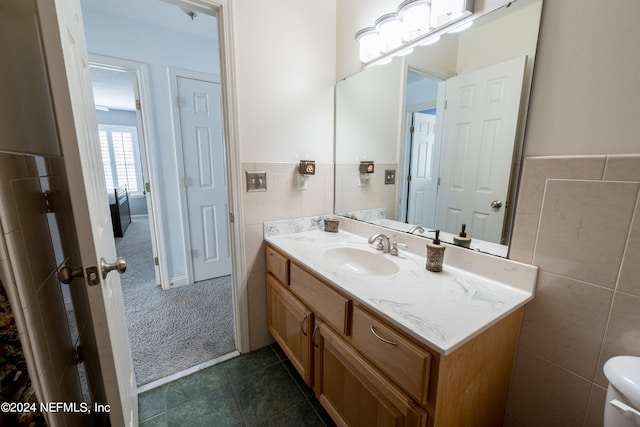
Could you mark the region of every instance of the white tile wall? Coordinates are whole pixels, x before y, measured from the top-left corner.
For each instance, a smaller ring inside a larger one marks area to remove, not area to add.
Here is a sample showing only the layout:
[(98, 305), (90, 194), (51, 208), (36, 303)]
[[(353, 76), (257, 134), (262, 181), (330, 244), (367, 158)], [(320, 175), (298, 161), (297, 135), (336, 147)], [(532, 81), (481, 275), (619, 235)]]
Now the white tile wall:
[[(56, 276), (58, 267), (49, 231), (48, 219), (44, 207), (39, 175), (35, 157), (0, 153), (0, 244), (2, 257), (6, 259), (0, 263), (0, 276), (6, 289), (15, 316), (31, 379), (40, 402), (61, 401), (82, 401), (77, 371), (73, 362), (73, 352), (60, 285)], [(64, 423), (65, 414), (44, 414), (50, 423)], [(50, 161), (40, 157), (40, 165), (46, 167)]]

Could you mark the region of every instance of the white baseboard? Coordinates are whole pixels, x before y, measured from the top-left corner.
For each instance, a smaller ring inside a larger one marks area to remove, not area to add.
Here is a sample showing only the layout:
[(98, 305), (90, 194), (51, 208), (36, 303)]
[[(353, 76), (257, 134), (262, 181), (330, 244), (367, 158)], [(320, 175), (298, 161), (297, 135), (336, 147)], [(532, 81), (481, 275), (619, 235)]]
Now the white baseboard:
[(170, 278), (170, 288), (174, 288), (187, 285), (189, 284), (186, 277), (184, 276), (177, 276), (179, 277), (174, 277)]

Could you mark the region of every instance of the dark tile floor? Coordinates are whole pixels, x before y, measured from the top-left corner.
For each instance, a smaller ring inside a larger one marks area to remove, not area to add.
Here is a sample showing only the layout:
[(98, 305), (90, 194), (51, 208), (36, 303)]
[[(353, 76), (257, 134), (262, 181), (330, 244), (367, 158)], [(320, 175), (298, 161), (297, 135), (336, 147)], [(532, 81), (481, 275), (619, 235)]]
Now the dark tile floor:
[(316, 399), (312, 390), (307, 387), (276, 343), (256, 351), (248, 353), (146, 392), (139, 396), (139, 418), (141, 427), (156, 426), (268, 426), (286, 427), (312, 426), (322, 427), (335, 425)]

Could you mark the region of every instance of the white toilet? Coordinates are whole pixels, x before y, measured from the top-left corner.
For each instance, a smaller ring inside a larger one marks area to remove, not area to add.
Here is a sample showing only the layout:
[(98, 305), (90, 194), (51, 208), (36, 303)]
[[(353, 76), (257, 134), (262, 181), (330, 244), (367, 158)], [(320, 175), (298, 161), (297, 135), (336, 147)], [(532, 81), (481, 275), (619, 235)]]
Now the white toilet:
[(609, 382), (606, 398), (604, 420), (604, 427), (640, 427), (640, 357), (630, 356), (618, 356), (610, 359), (604, 364), (604, 372)]

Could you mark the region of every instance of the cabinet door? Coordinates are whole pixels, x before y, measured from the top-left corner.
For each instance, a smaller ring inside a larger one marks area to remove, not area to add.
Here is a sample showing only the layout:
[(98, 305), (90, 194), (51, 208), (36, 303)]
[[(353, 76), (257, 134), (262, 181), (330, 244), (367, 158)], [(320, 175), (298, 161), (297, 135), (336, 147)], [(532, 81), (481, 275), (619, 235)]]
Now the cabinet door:
[(427, 413), (410, 399), (370, 365), (338, 335), (321, 322), (317, 322), (314, 338), (315, 345), (314, 362), (315, 367), (314, 378), (314, 388), (319, 400), (338, 425), (359, 427), (384, 426), (407, 427), (426, 426)]
[(313, 313), (289, 291), (273, 275), (267, 273), (267, 305), (269, 330), (274, 338), (279, 344), (293, 365), (308, 385), (312, 387), (311, 350), (311, 336), (310, 332), (313, 327)]

